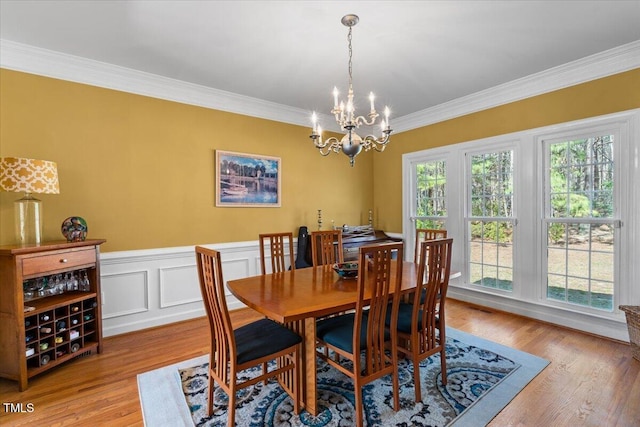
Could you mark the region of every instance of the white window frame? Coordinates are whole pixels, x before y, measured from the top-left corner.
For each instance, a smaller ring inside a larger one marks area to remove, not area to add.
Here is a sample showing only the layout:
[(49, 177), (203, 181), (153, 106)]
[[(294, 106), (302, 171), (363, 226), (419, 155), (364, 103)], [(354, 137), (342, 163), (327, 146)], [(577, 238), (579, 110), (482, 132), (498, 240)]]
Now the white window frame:
[[(412, 253), (414, 221), (413, 198), (415, 194), (411, 175), (416, 163), (445, 159), (447, 180), (446, 198), (447, 214), (446, 226), (448, 234), (454, 239), (452, 264), (452, 271), (462, 272), (462, 276), (450, 281), (449, 297), (527, 316), (549, 322), (620, 340), (629, 340), (624, 314), (618, 309), (619, 305), (640, 305), (640, 203), (640, 108), (627, 111), (472, 141), (404, 154), (402, 162), (403, 184), (403, 234), (405, 238), (406, 253)], [(578, 133), (589, 133), (595, 130), (610, 132), (616, 135), (616, 180), (615, 195), (618, 199), (616, 218), (623, 227), (616, 230), (616, 245), (615, 296), (613, 312), (558, 304), (546, 298), (546, 261), (542, 251), (546, 251), (545, 202), (544, 141)], [(514, 145), (514, 276), (513, 292), (506, 293), (469, 284), (467, 266), (467, 201), (466, 153), (499, 151), (510, 144)]]

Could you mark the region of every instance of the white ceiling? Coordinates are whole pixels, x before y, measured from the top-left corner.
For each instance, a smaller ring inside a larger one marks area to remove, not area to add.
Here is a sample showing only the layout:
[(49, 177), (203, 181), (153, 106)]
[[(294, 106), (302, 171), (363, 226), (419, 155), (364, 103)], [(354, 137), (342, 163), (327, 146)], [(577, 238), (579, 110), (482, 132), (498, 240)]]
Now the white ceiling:
[(0, 36), (3, 40), (119, 66), (302, 110), (327, 113), (333, 101), (331, 92), (335, 84), (344, 94), (347, 86), (347, 29), (339, 22), (343, 15), (354, 12), (361, 21), (353, 30), (353, 74), (356, 102), (365, 110), (369, 91), (376, 93), (378, 110), (388, 103), (394, 118), (405, 116), (633, 42), (640, 40), (640, 1), (277, 1), (25, 1), (0, 0)]

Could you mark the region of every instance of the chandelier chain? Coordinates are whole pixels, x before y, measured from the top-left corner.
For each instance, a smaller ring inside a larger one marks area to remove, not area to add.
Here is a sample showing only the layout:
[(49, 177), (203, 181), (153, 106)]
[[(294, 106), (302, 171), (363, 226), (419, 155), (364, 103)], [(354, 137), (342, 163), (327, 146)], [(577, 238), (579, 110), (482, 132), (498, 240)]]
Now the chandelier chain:
[(349, 88), (353, 87), (352, 86), (352, 27), (349, 27), (348, 36), (347, 35), (348, 45), (349, 59), (348, 63), (349, 83)]

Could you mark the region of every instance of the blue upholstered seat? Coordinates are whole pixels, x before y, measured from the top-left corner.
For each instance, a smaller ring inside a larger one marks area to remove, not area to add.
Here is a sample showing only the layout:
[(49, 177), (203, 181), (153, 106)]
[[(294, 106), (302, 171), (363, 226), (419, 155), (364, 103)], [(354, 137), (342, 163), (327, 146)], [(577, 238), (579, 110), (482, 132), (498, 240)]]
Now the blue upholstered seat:
[(301, 342), (302, 338), (297, 334), (283, 326), (269, 319), (262, 319), (234, 330), (237, 354), (237, 363), (240, 364), (278, 352)]
[[(411, 331), (411, 319), (413, 307), (412, 303), (405, 303), (403, 302), (399, 304), (398, 321), (397, 328), (399, 332), (410, 333)], [(422, 327), (420, 320), (423, 314), (421, 309), (418, 313), (418, 329), (419, 331)], [(386, 325), (389, 326), (390, 324), (390, 314), (388, 314), (386, 320)], [(436, 326), (439, 325), (439, 317), (437, 314), (435, 317)]]
[[(398, 331), (406, 333), (411, 333), (411, 320), (413, 308), (413, 304), (401, 302), (399, 305), (398, 314), (398, 322), (397, 327)], [(420, 310), (418, 316), (418, 327), (421, 328), (420, 320), (422, 317), (422, 310)], [(391, 323), (390, 312), (386, 319), (386, 324), (388, 327)]]
[[(353, 332), (355, 320), (355, 313), (349, 313), (342, 315), (328, 318), (318, 321), (316, 325), (316, 334), (317, 338), (350, 353), (353, 353)], [(361, 346), (360, 350), (364, 350), (366, 346), (367, 316), (364, 312), (360, 337)]]
[[(426, 290), (423, 290), (421, 293), (420, 304), (424, 304), (426, 297)], [(439, 292), (436, 297), (437, 300), (439, 300), (441, 299), (441, 295)]]
[(325, 335), (325, 333), (329, 331), (336, 326), (343, 324), (346, 322), (351, 322), (352, 325), (355, 315), (354, 313), (349, 313), (343, 315), (327, 317), (317, 321), (316, 324), (316, 336), (319, 338)]

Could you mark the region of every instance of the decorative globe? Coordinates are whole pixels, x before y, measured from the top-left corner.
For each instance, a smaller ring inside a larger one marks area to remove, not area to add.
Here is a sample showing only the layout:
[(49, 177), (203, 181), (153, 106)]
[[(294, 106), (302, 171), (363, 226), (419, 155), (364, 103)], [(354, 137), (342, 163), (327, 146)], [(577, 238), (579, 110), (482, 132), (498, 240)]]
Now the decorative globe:
[(82, 217), (76, 216), (71, 217), (67, 218), (63, 221), (61, 228), (62, 233), (68, 242), (76, 242), (85, 241), (88, 229), (86, 221)]

